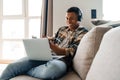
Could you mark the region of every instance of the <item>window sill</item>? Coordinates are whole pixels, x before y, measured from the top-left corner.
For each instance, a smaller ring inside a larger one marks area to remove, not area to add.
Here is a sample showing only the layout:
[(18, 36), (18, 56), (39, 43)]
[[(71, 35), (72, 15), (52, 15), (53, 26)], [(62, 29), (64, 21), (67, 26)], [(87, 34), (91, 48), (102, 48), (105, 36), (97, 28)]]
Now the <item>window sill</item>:
[(15, 60), (8, 60), (0, 59), (0, 64), (8, 64), (13, 62)]

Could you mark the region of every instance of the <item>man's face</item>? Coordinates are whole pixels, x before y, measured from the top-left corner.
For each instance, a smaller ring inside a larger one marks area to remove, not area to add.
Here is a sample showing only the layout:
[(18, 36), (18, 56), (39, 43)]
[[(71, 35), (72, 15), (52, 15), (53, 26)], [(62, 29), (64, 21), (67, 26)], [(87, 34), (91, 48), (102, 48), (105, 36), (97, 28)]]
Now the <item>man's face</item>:
[(71, 28), (76, 26), (78, 21), (78, 16), (73, 12), (70, 12), (66, 13), (66, 23), (70, 28), (71, 26)]

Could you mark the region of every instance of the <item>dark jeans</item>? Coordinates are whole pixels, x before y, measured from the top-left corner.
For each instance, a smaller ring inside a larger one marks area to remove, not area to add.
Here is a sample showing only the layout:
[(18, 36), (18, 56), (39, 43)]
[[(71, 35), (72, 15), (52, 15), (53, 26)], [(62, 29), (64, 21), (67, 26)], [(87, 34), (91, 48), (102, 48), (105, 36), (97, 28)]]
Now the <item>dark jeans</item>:
[(66, 73), (66, 64), (62, 61), (54, 59), (55, 60), (46, 61), (42, 61), (30, 60), (27, 58), (26, 58), (19, 60), (19, 61), (9, 64), (5, 70), (3, 72), (0, 78), (0, 79), (7, 80), (8, 80), (19, 75), (25, 75), (23, 74), (38, 78), (42, 79), (46, 79), (53, 80), (60, 77), (64, 74)]

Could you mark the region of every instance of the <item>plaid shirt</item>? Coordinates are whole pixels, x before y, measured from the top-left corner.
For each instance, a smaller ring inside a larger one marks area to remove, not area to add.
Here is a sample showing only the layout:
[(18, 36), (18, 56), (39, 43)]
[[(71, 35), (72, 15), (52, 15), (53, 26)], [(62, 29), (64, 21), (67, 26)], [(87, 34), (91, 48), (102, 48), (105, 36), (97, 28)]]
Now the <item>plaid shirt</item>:
[(64, 26), (60, 28), (59, 28), (58, 32), (56, 34), (54, 39), (54, 43), (58, 45), (59, 47), (67, 49), (66, 50), (66, 55), (63, 57), (58, 59), (66, 63), (67, 67), (67, 71), (70, 71), (68, 70), (72, 68), (72, 61), (74, 57), (78, 46), (82, 38), (88, 31), (83, 27), (78, 27), (75, 31), (71, 31), (68, 27), (69, 26)]
[(76, 53), (77, 47), (78, 46), (80, 41), (84, 35), (86, 32), (87, 34), (87, 30), (83, 27), (78, 27), (75, 31), (71, 31), (67, 26), (62, 26), (64, 27), (61, 27), (58, 31), (55, 36), (54, 43), (58, 45), (58, 46), (66, 49), (68, 55), (69, 54), (70, 54), (74, 56), (75, 51)]
[(53, 42), (57, 45), (62, 48), (65, 48), (66, 50), (66, 55), (63, 57), (58, 59), (60, 60), (64, 62), (65, 62), (65, 63), (67, 66), (67, 71), (69, 71), (72, 67), (72, 61), (74, 57), (78, 46), (82, 38), (88, 31), (83, 27), (78, 27), (76, 30), (72, 31), (70, 30), (68, 26), (64, 26), (60, 28), (59, 29), (55, 35), (54, 40), (53, 38)]

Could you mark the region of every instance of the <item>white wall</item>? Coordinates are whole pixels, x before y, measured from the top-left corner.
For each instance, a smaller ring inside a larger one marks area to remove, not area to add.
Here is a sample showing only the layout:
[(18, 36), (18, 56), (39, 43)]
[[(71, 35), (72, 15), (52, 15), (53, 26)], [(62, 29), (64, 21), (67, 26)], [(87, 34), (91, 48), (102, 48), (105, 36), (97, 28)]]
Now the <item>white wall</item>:
[(102, 0), (53, 0), (53, 30), (54, 28), (53, 33), (57, 32), (55, 31), (59, 29), (58, 28), (64, 25), (65, 25), (65, 15), (68, 8), (72, 6), (76, 6), (80, 8), (82, 10), (83, 14), (83, 18), (81, 23), (82, 25), (87, 27), (88, 29), (92, 29), (90, 28), (94, 26), (91, 24), (91, 9), (96, 9), (97, 11), (97, 19), (101, 19), (102, 17)]

